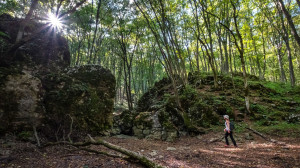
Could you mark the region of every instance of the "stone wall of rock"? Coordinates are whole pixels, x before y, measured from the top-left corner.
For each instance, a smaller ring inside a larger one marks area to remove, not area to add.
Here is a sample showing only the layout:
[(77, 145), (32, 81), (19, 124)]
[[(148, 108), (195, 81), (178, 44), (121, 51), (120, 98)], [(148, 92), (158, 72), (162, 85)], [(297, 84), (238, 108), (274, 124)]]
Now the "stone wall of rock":
[(41, 121), (45, 115), (45, 110), (43, 106), (44, 89), (43, 89), (41, 80), (30, 73), (30, 71), (23, 70), (19, 73), (11, 74), (6, 76), (6, 80), (1, 82), (0, 89), (1, 100), (0, 103), (0, 123), (1, 121), (0, 131), (11, 130), (18, 130), (25, 127), (26, 128), (41, 124)]
[[(98, 133), (111, 127), (115, 92), (115, 78), (110, 71), (99, 65), (90, 65), (74, 67), (69, 67), (70, 63), (70, 55), (67, 42), (63, 37), (52, 31), (46, 32), (26, 43), (13, 53), (7, 53), (6, 47), (12, 46), (15, 42), (16, 35), (21, 20), (7, 15), (0, 15), (0, 31), (6, 33), (9, 39), (1, 38), (0, 49), (1, 56), (0, 65), (0, 133), (30, 131), (35, 126), (40, 135), (56, 140), (70, 136), (73, 137), (79, 137), (81, 133)], [(27, 25), (31, 28), (26, 30), (27, 36), (43, 25), (30, 21)], [(3, 61), (8, 59), (9, 62)]]

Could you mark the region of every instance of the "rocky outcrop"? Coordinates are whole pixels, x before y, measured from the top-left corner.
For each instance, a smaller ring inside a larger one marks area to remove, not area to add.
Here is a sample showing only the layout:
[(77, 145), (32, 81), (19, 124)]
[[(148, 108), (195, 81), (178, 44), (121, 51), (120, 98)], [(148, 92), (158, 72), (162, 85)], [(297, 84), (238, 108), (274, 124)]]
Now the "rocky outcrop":
[[(124, 120), (123, 116), (128, 116), (127, 121), (131, 123), (132, 134), (139, 138), (156, 139), (169, 141), (173, 141), (180, 136), (189, 134), (194, 135), (205, 132), (205, 128), (207, 128), (212, 124), (216, 124), (218, 120), (217, 114), (212, 106), (205, 102), (203, 96), (197, 93), (197, 91), (189, 86), (181, 86), (177, 87), (179, 95), (179, 100), (182, 107), (178, 107), (171, 83), (171, 82), (167, 77), (158, 82), (141, 97), (135, 110), (131, 112), (126, 111), (126, 115), (122, 114), (116, 117), (115, 118), (117, 124)], [(117, 126), (121, 132), (125, 133), (120, 125), (115, 125), (115, 129)], [(182, 113), (181, 108), (184, 109), (184, 116)], [(190, 122), (188, 126), (184, 120)], [(125, 129), (130, 130), (129, 126)]]
[[(13, 53), (6, 52), (6, 48), (12, 46), (15, 42), (16, 34), (18, 33), (21, 20), (7, 15), (0, 15), (0, 31), (6, 34), (7, 38), (1, 37), (0, 49), (1, 47), (0, 72), (0, 133), (13, 132), (31, 131), (33, 127), (41, 134), (48, 138), (52, 138), (57, 140), (61, 138), (78, 137), (83, 133), (98, 133), (111, 127), (115, 92), (115, 79), (110, 71), (98, 65), (90, 65), (74, 67), (69, 67), (70, 61), (70, 55), (66, 40), (61, 36), (51, 31), (43, 32), (41, 35), (26, 43)], [(24, 36), (29, 36), (36, 30), (44, 25), (31, 21), (26, 24), (25, 29)]]

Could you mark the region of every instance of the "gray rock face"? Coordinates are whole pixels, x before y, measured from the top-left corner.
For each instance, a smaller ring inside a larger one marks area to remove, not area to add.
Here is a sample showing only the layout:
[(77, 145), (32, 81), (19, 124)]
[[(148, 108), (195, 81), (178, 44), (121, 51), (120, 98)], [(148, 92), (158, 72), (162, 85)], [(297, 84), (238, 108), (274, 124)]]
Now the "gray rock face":
[(180, 136), (178, 136), (178, 131), (174, 129), (167, 129), (161, 125), (158, 116), (161, 111), (157, 111), (155, 112), (142, 112), (138, 114), (135, 118), (133, 122), (134, 124), (133, 130), (133, 134), (139, 138), (153, 139), (156, 140), (163, 140), (172, 142), (173, 141)]
[(0, 75), (4, 74), (0, 82), (0, 94), (2, 99), (0, 103), (0, 122), (3, 123), (0, 127), (0, 132), (7, 131), (13, 131), (36, 127), (41, 130), (39, 126), (44, 125), (43, 129), (48, 134), (55, 135), (57, 131), (62, 137), (63, 131), (68, 132), (70, 128), (71, 122), (73, 122), (73, 129), (77, 129), (82, 131), (97, 132), (104, 130), (110, 127), (112, 123), (112, 115), (115, 91), (115, 78), (109, 71), (99, 66), (86, 66), (82, 67), (73, 67), (71, 73), (69, 69), (65, 72), (55, 73), (40, 76), (37, 72), (23, 67), (22, 71), (18, 72), (12, 72), (12, 69), (0, 69)]
[(40, 124), (44, 116), (45, 112), (43, 105), (42, 107), (44, 92), (42, 85), (41, 80), (31, 75), (30, 72), (23, 70), (21, 74), (11, 75), (7, 76), (4, 86), (0, 88), (0, 92), (3, 97), (3, 99), (0, 104), (0, 122), (5, 124), (2, 124), (2, 129), (12, 127), (16, 129), (24, 126), (35, 126)]

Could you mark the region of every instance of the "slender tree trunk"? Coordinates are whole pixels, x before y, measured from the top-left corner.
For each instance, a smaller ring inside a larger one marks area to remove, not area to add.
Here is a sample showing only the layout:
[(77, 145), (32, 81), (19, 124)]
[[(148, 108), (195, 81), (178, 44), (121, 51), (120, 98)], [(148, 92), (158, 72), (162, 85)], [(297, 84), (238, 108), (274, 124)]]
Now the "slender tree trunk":
[[(232, 0), (230, 1), (234, 9), (234, 23), (238, 38), (239, 38), (239, 41), (240, 45), (238, 45), (238, 43), (236, 39), (235, 38), (235, 43), (238, 50), (240, 54), (240, 58), (243, 72), (244, 84), (245, 100), (246, 108), (247, 112), (251, 114), (250, 107), (249, 91), (247, 77), (245, 62), (244, 55), (244, 47), (243, 40), (238, 27), (237, 16), (236, 11), (236, 7), (232, 1)], [(234, 38), (236, 37), (234, 36), (233, 36)], [(232, 31), (231, 33), (233, 34)]]
[[(295, 85), (295, 77), (293, 65), (291, 51), (291, 49), (287, 38), (286, 48), (288, 55), (289, 66), (290, 80), (292, 87), (296, 86)], [(288, 39), (288, 36), (287, 37)]]
[(197, 67), (197, 71), (200, 71), (199, 60), (199, 41), (197, 38), (196, 52), (196, 61)]
[(219, 27), (218, 29), (217, 27), (216, 34), (218, 38), (218, 41), (220, 53), (220, 61), (221, 59), (220, 68), (220, 72), (223, 73), (225, 72), (225, 63), (223, 55), (222, 45), (221, 34), (221, 28)]
[(191, 53), (189, 47), (187, 47), (188, 55), (189, 63), (190, 67), (190, 71), (193, 72), (194, 71), (193, 68), (192, 64)]
[(262, 78), (260, 79), (265, 79), (266, 64), (266, 56), (265, 43), (264, 32), (262, 27), (262, 36), (263, 48), (263, 52), (264, 60), (263, 69)]
[(279, 43), (277, 47), (277, 56), (279, 65), (280, 73), (280, 81), (284, 83), (286, 82), (286, 77), (282, 61), (282, 55), (281, 50), (282, 46), (281, 45), (283, 44)]
[(281, 23), (283, 31), (283, 38), (286, 45), (286, 49), (288, 54), (289, 66), (290, 77), (290, 81), (293, 88), (295, 85), (295, 78), (293, 65), (291, 53), (291, 49), (289, 43), (289, 35), (285, 25), (284, 22), (283, 16), (281, 12), (278, 13), (280, 13)]
[[(203, 53), (202, 58), (200, 57), (200, 61), (201, 61), (201, 69), (202, 71), (207, 72), (207, 70), (206, 70), (206, 64), (205, 61), (203, 61), (204, 60), (204, 52), (202, 52)], [(200, 54), (200, 53), (199, 54)], [(200, 55), (199, 55), (200, 56)]]
[(234, 68), (234, 72), (237, 73), (236, 59), (236, 56), (234, 52), (233, 54), (233, 60)]
[[(225, 39), (223, 40), (223, 44), (225, 56), (224, 71), (226, 73), (230, 72), (229, 71), (229, 65), (228, 56), (227, 43), (227, 39), (228, 33), (225, 33)], [(232, 70), (232, 67), (231, 68)]]
[(253, 62), (251, 57), (249, 57), (250, 73), (250, 74), (255, 75), (255, 68), (253, 66)]
[(290, 14), (287, 9), (286, 9), (284, 4), (282, 0), (277, 0), (277, 5), (278, 3), (279, 8), (284, 14), (287, 19), (288, 22), (290, 27), (291, 27), (291, 30), (292, 34), (294, 37), (300, 48), (300, 38), (296, 30), (294, 23)]
[(250, 28), (252, 41), (253, 42), (255, 57), (256, 55), (256, 62), (259, 75), (260, 80), (262, 77), (262, 73), (259, 59), (259, 55), (257, 51), (256, 42), (253, 36), (253, 32), (252, 28)]
[[(96, 27), (94, 31), (94, 37), (93, 35), (92, 45), (90, 53), (90, 58), (92, 57), (95, 43), (96, 36), (98, 28), (99, 19), (100, 11), (101, 3), (102, 5), (102, 0), (98, 0), (97, 10), (96, 19)], [(96, 62), (96, 54), (93, 59), (93, 64), (97, 63)]]

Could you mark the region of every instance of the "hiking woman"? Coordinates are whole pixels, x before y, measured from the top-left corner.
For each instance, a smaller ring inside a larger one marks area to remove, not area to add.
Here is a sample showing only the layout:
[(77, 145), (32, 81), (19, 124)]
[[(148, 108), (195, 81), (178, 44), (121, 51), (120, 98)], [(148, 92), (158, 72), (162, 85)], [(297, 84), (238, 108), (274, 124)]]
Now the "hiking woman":
[(228, 136), (229, 135), (235, 147), (237, 147), (237, 145), (233, 137), (233, 132), (230, 128), (230, 124), (229, 117), (228, 115), (224, 115), (225, 123), (225, 130), (224, 128), (225, 136), (226, 143), (225, 147), (229, 147)]

